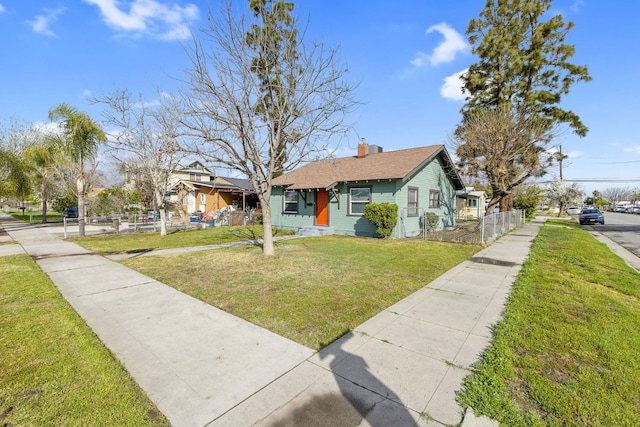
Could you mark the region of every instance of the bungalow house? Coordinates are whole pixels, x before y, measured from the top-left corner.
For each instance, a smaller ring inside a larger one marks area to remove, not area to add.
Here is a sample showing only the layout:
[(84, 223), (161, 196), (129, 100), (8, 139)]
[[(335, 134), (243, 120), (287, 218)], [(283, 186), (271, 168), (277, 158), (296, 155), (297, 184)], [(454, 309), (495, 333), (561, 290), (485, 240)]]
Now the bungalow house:
[(198, 212), (203, 213), (215, 212), (228, 206), (232, 206), (240, 210), (244, 210), (257, 207), (257, 197), (250, 181), (245, 179), (216, 176), (199, 162), (194, 162), (183, 169), (172, 172), (170, 192), (174, 201), (181, 209), (184, 214), (191, 215)]
[(457, 191), (457, 218), (462, 219), (479, 218), (483, 216), (485, 211), (486, 194), (485, 191), (475, 191), (474, 187), (467, 187), (462, 191)]
[(273, 227), (296, 229), (312, 226), (326, 228), (338, 234), (361, 236), (377, 236), (374, 225), (363, 217), (364, 206), (370, 203), (393, 203), (399, 206), (398, 222), (392, 234), (393, 238), (410, 237), (420, 234), (423, 228), (425, 213), (431, 212), (439, 216), (438, 228), (446, 228), (455, 225), (456, 191), (465, 188), (444, 145), (438, 145), (393, 151), (383, 153), (380, 147), (361, 142), (358, 146), (358, 155), (351, 157), (314, 161), (274, 179), (270, 202)]

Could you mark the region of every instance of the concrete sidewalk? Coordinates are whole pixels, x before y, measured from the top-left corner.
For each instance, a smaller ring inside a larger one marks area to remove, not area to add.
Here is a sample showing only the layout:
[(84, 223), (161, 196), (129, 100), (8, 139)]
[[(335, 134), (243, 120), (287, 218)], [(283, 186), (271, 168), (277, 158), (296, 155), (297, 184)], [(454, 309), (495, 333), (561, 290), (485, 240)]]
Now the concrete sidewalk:
[(174, 426), (204, 426), (286, 373), (312, 355), (314, 351), (206, 304), (101, 256), (93, 254), (73, 243), (63, 241), (36, 227), (28, 226), (0, 213), (0, 221), (10, 236), (21, 244), (25, 252), (32, 256), (64, 296), (104, 343), (116, 356)]
[(491, 339), (491, 326), (498, 321), (514, 280), (528, 255), (531, 242), (539, 230), (540, 222), (530, 223), (507, 235), (413, 294), (374, 317), (318, 353), (225, 313), (108, 259), (92, 254), (75, 244), (62, 241), (35, 227), (28, 227), (0, 213), (0, 223), (49, 276), (67, 299), (129, 371), (174, 426), (430, 426), (457, 425), (463, 418), (463, 411), (455, 401), (455, 392)]
[[(530, 246), (542, 223), (534, 221), (505, 236), (410, 296), (377, 315), (306, 361), (215, 421), (210, 426), (427, 426), (458, 425), (463, 419), (463, 411), (455, 400), (455, 392), (460, 389), (462, 379), (470, 373), (469, 366), (479, 359), (492, 337), (491, 326), (499, 320), (513, 283), (529, 253)], [(489, 420), (471, 417), (462, 425), (491, 425)]]

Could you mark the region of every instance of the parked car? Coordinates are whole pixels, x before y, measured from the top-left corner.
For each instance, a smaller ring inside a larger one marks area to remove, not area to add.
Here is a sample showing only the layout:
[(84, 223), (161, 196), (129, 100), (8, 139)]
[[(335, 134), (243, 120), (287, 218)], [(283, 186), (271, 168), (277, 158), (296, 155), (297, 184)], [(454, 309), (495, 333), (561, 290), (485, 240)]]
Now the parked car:
[(63, 209), (62, 216), (65, 218), (78, 218), (78, 208), (76, 207), (66, 207)]
[(586, 208), (581, 211), (579, 217), (579, 223), (582, 225), (586, 224), (599, 223), (603, 225), (605, 224), (604, 215), (596, 208)]
[(571, 206), (566, 209), (566, 213), (570, 215), (579, 215), (581, 210), (580, 208), (575, 206)]

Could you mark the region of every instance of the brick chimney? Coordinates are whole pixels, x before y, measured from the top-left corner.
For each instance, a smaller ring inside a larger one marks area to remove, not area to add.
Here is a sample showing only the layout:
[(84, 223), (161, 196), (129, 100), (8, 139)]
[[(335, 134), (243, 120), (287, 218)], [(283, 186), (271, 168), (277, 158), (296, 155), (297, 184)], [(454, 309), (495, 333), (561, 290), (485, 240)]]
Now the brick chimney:
[(367, 142), (363, 139), (361, 139), (358, 145), (357, 156), (358, 158), (365, 157), (367, 156), (368, 152), (368, 146)]

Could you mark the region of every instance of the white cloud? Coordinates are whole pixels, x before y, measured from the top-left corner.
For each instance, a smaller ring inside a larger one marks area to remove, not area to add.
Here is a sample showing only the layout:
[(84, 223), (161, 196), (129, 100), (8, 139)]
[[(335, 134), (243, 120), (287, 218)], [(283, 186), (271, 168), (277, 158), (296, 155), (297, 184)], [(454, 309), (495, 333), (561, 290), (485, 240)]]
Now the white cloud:
[(574, 12), (579, 12), (583, 6), (584, 3), (583, 0), (576, 0), (571, 6), (571, 10)]
[(6, 11), (5, 7), (1, 4), (0, 5), (0, 13), (2, 13)]
[(61, 8), (56, 9), (43, 9), (44, 14), (35, 16), (33, 20), (27, 20), (26, 23), (31, 26), (32, 30), (37, 33), (43, 34), (51, 37), (55, 37), (55, 33), (50, 29), (50, 24), (57, 20), (58, 16), (65, 10)]
[(418, 52), (415, 56), (410, 62), (414, 67), (420, 68), (426, 65), (429, 60), (429, 56), (426, 54), (422, 52)]
[(463, 37), (445, 22), (429, 27), (425, 34), (434, 32), (438, 32), (444, 36), (444, 40), (439, 45), (435, 47), (431, 54), (421, 52), (417, 52), (412, 60), (410, 60), (411, 67), (404, 69), (402, 73), (402, 78), (412, 73), (413, 70), (427, 66), (427, 65), (436, 66), (442, 63), (450, 62), (454, 60), (457, 53), (466, 51), (470, 48)]
[(631, 147), (623, 148), (623, 152), (638, 154), (640, 154), (640, 145), (638, 145)]
[(58, 134), (60, 131), (59, 127), (57, 122), (42, 122), (38, 121), (40, 122), (36, 122), (32, 125), (34, 130), (43, 134)]
[(465, 69), (445, 78), (444, 83), (440, 90), (441, 95), (446, 99), (455, 100), (464, 100), (468, 96), (468, 92), (463, 91), (463, 83), (460, 78), (469, 70)]
[(468, 49), (468, 45), (462, 36), (445, 22), (427, 28), (426, 34), (437, 32), (444, 36), (444, 40), (433, 50), (432, 54), (427, 57), (432, 66), (435, 66), (439, 64), (453, 61), (457, 53), (466, 51)]
[(179, 5), (163, 3), (157, 0), (134, 0), (125, 4), (118, 0), (83, 0), (87, 3), (98, 7), (106, 24), (118, 31), (129, 33), (135, 36), (148, 35), (164, 40), (180, 40), (190, 37), (189, 24), (198, 17), (199, 11), (197, 6), (190, 3), (183, 7)]

